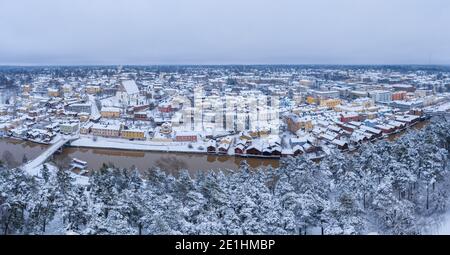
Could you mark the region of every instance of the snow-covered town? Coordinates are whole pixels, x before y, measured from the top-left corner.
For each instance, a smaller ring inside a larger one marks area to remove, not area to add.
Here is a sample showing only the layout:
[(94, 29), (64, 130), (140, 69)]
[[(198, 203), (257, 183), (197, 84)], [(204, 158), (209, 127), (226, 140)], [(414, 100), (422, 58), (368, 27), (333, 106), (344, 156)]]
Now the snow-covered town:
[(448, 116), (450, 112), (450, 76), (444, 73), (376, 68), (335, 68), (250, 66), (242, 67), (225, 66), (221, 67), (198, 66), (194, 67), (158, 67), (109, 66), (90, 68), (40, 68), (30, 73), (14, 72), (3, 74), (2, 78), (8, 86), (3, 85), (4, 94), (0, 106), (0, 135), (42, 144), (53, 144), (65, 137), (71, 138), (64, 146), (165, 152), (203, 153), (244, 157), (276, 158), (303, 155), (312, 159), (321, 158), (335, 149), (350, 152), (358, 148), (361, 144), (399, 134), (433, 116)]
[[(425, 247), (430, 254), (436, 245), (423, 244), (415, 237), (409, 245), (396, 235), (450, 235), (450, 1), (434, 0), (313, 0), (262, 1), (258, 0), (191, 0), (187, 1), (145, 0), (108, 1), (104, 0), (59, 1), (53, 0), (0, 1), (0, 247), (19, 254), (24, 246), (32, 249), (31, 253), (49, 253), (65, 239), (75, 242), (64, 246), (75, 253), (85, 253), (97, 245), (104, 254), (108, 248), (125, 254), (146, 251), (173, 254), (297, 254), (307, 250), (337, 253), (340, 247), (345, 251), (384, 253), (396, 245), (403, 253)], [(364, 239), (375, 241), (359, 250), (354, 247)], [(104, 235), (128, 236), (109, 238), (111, 242), (106, 244)], [(340, 239), (307, 236), (339, 235)], [(125, 243), (139, 239), (144, 246)], [(392, 239), (392, 244), (384, 245), (382, 239)], [(358, 241), (347, 235), (359, 235)]]

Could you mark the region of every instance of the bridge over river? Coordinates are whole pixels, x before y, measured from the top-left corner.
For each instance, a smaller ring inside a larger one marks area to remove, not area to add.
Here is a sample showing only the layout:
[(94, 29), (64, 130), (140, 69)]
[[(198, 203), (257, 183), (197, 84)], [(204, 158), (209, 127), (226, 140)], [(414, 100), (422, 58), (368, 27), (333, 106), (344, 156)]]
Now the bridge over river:
[(25, 171), (29, 172), (46, 162), (54, 153), (60, 149), (65, 145), (70, 142), (79, 138), (78, 136), (59, 136), (56, 141), (41, 154), (33, 160), (29, 161), (23, 165), (22, 164), (22, 169)]

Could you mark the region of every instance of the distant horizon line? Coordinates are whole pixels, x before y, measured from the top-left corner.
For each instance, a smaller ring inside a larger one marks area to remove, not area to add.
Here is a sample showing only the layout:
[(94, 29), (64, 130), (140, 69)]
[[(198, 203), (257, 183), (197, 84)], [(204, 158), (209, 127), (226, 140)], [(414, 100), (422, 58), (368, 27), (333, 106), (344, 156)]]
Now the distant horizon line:
[(424, 64), (420, 63), (408, 64), (401, 63), (397, 64), (381, 64), (377, 63), (371, 64), (368, 63), (364, 64), (337, 64), (333, 63), (321, 64), (305, 64), (296, 63), (298, 64), (282, 63), (272, 63), (268, 64), (254, 63), (238, 64), (228, 63), (226, 64), (0, 64), (0, 68), (3, 67), (56, 67), (91, 66), (142, 66), (140, 67), (149, 66), (443, 66), (448, 67), (450, 64)]

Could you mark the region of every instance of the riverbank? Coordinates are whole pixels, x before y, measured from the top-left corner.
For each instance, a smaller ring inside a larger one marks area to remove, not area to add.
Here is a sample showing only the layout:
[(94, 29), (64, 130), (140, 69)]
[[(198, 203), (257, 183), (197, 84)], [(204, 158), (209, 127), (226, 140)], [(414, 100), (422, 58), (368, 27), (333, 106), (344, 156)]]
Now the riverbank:
[[(182, 169), (185, 169), (192, 173), (199, 171), (227, 169), (238, 170), (242, 162), (246, 161), (253, 169), (270, 167), (275, 168), (279, 167), (281, 163), (280, 158), (262, 157), (255, 155), (257, 157), (247, 157), (240, 155), (229, 154), (207, 153), (205, 143), (194, 143), (191, 149), (188, 143), (137, 141), (131, 141), (122, 139), (106, 138), (98, 137), (94, 139), (92, 136), (82, 136), (77, 140), (73, 141), (71, 145), (67, 146), (60, 152), (53, 155), (53, 160), (60, 166), (69, 167), (73, 157), (87, 162), (87, 169), (96, 171), (101, 168), (103, 164), (112, 164), (120, 168), (130, 169), (135, 167), (144, 171), (153, 167), (157, 167), (171, 173), (175, 173)], [(52, 142), (46, 144), (18, 138), (7, 137), (5, 138), (0, 138), (0, 160), (2, 160), (12, 167), (20, 166), (25, 159), (28, 160), (34, 159), (44, 152)], [(420, 121), (414, 125), (400, 132), (385, 137), (379, 140), (386, 139), (390, 141), (396, 140), (409, 130), (420, 129), (428, 125), (429, 121)], [(312, 154), (308, 154), (310, 158), (316, 161), (321, 160)], [(359, 150), (355, 149), (356, 150), (343, 153), (353, 153)], [(324, 154), (330, 151), (323, 150)]]
[[(52, 161), (61, 166), (69, 166), (73, 158), (76, 158), (87, 162), (87, 169), (92, 170), (97, 170), (101, 168), (103, 164), (112, 164), (120, 168), (130, 169), (135, 167), (143, 171), (153, 167), (158, 167), (168, 172), (175, 172), (181, 169), (185, 169), (192, 173), (199, 171), (216, 170), (223, 169), (238, 170), (241, 163), (245, 160), (253, 169), (269, 167), (277, 168), (281, 162), (277, 159), (259, 158), (247, 158), (224, 155), (220, 155), (203, 153), (161, 152), (155, 151), (129, 150), (101, 148), (77, 147), (74, 146), (70, 147), (66, 147), (60, 152), (53, 155)], [(8, 138), (0, 138), (0, 160), (7, 162), (9, 166), (14, 167), (21, 166), (24, 156), (29, 160), (36, 158), (49, 147), (45, 145), (23, 140)]]
[[(143, 152), (176, 153), (195, 154), (222, 156), (226, 156), (247, 159), (251, 158), (262, 159), (272, 159), (277, 160), (281, 158), (280, 156), (272, 156), (249, 154), (235, 154), (231, 146), (227, 153), (209, 153), (207, 150), (208, 143), (201, 141), (193, 143), (179, 142), (169, 142), (151, 141), (133, 140), (133, 141), (121, 138), (116, 138), (96, 137), (89, 135), (80, 135), (79, 138), (66, 145), (66, 147), (79, 148), (115, 150)], [(430, 121), (424, 120), (415, 123), (402, 130), (392, 134), (386, 134), (378, 139), (376, 140), (382, 140), (386, 139), (392, 141), (400, 137), (409, 130), (414, 129), (421, 129)], [(9, 137), (6, 139), (12, 139), (25, 141), (46, 146), (51, 145), (55, 139), (48, 143), (14, 137)], [(288, 156), (292, 154), (289, 149), (284, 149), (281, 156)], [(324, 147), (324, 152), (330, 151), (328, 147)], [(310, 155), (312, 156), (317, 157), (317, 155)], [(354, 151), (358, 151), (356, 147)]]
[(199, 142), (189, 145), (188, 143), (166, 142), (144, 141), (140, 141), (136, 140), (132, 141), (124, 139), (118, 138), (114, 138), (96, 137), (95, 140), (93, 136), (84, 136), (80, 135), (80, 138), (71, 142), (68, 146), (70, 147), (89, 148), (114, 149), (125, 150), (144, 151), (167, 152), (190, 153), (206, 153), (206, 144)]

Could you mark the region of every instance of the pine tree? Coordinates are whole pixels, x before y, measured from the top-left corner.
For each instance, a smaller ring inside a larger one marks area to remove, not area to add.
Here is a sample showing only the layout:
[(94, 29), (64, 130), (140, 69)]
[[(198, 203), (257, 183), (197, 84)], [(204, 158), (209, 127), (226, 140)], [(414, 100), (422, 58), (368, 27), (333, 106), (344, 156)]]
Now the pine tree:
[(45, 183), (47, 183), (49, 180), (50, 176), (50, 172), (47, 165), (45, 163), (42, 168), (41, 174), (42, 172), (42, 178), (43, 178)]
[(73, 186), (72, 181), (73, 183), (73, 179), (68, 172), (62, 169), (58, 169), (56, 173), (56, 180), (57, 190), (60, 194), (59, 193), (60, 197), (64, 198), (69, 195)]
[(66, 225), (66, 230), (69, 231), (79, 232), (86, 226), (90, 219), (89, 209), (89, 205), (85, 189), (84, 187), (76, 187), (73, 192), (69, 199), (64, 208), (64, 214)]
[(43, 185), (36, 194), (32, 208), (30, 208), (29, 220), (32, 226), (31, 233), (46, 233), (46, 228), (49, 223), (55, 215), (57, 211), (57, 203), (55, 202), (56, 198), (56, 192), (53, 186), (47, 185)]
[(17, 234), (24, 233), (27, 228), (27, 220), (26, 216), (31, 205), (34, 201), (33, 196), (37, 192), (38, 186), (34, 178), (29, 176), (20, 169), (12, 169), (8, 170), (0, 171), (0, 185), (1, 189), (0, 196), (0, 227), (3, 234)]

